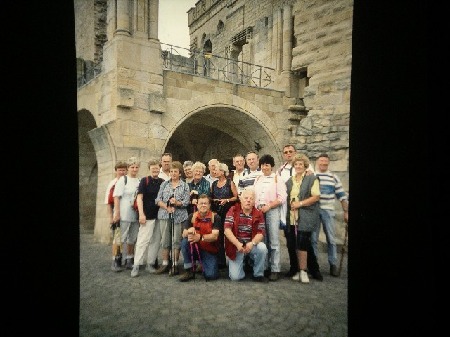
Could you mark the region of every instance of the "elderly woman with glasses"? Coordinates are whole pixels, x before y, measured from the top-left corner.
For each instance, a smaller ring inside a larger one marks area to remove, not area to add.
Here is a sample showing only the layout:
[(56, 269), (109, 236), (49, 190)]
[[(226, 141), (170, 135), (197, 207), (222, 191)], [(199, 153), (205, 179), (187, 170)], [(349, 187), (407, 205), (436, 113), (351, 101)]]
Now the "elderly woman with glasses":
[(192, 166), (192, 172), (193, 176), (191, 182), (188, 183), (190, 191), (190, 204), (188, 208), (188, 213), (191, 213), (197, 210), (198, 197), (203, 194), (210, 196), (210, 183), (204, 176), (206, 169), (206, 165), (199, 161), (196, 161)]
[(189, 161), (184, 161), (183, 166), (183, 170), (184, 176), (183, 178), (186, 183), (190, 183), (192, 181), (193, 177), (193, 173), (192, 168), (193, 162), (188, 160)]

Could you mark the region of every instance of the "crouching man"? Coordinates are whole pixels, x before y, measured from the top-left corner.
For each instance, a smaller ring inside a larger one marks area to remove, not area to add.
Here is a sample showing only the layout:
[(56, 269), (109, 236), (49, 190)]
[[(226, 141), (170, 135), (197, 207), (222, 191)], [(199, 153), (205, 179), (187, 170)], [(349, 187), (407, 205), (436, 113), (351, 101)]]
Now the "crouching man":
[(244, 265), (244, 259), (247, 255), (253, 262), (253, 272), (252, 279), (257, 282), (268, 282), (268, 279), (264, 277), (264, 271), (265, 261), (268, 251), (264, 242), (265, 228), (264, 216), (261, 210), (255, 208), (255, 195), (253, 189), (244, 189), (240, 197), (240, 202), (231, 207), (226, 215), (224, 226), (225, 244), (225, 250), (228, 258), (229, 270), (229, 276), (232, 281), (241, 280), (245, 278)]
[(206, 280), (214, 280), (219, 277), (219, 273), (217, 255), (219, 250), (218, 241), (219, 232), (221, 221), (220, 216), (211, 211), (211, 202), (210, 197), (205, 194), (202, 194), (198, 197), (197, 204), (198, 211), (189, 214), (188, 219), (183, 226), (181, 246), (181, 251), (183, 256), (185, 273), (178, 278), (182, 282), (186, 282), (195, 277), (194, 271), (195, 269), (193, 262), (198, 260), (201, 264), (203, 269), (202, 273)]

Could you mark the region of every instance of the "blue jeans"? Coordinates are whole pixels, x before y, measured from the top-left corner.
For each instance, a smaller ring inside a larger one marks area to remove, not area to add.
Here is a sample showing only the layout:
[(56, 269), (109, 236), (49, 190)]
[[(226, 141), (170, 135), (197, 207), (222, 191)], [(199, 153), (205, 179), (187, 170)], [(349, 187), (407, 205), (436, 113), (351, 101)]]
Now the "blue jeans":
[(269, 269), (273, 272), (281, 272), (281, 266), (280, 262), (281, 256), (281, 252), (279, 234), (280, 213), (279, 208), (274, 208), (265, 213), (266, 229), (266, 233), (264, 241), (268, 249), (268, 252), (265, 263), (265, 269), (268, 270)]
[[(264, 242), (259, 242), (256, 247), (253, 247), (249, 254), (249, 258), (253, 260), (253, 276), (255, 277), (264, 276), (264, 268), (267, 254), (268, 250)], [(228, 263), (229, 271), (229, 278), (233, 281), (241, 280), (245, 277), (244, 266), (244, 260), (245, 254), (237, 252), (236, 255), (236, 259), (234, 260), (229, 259)]]
[[(334, 220), (335, 216), (335, 212), (330, 210), (326, 210), (320, 209), (320, 217), (324, 232), (326, 236), (327, 245), (328, 261), (330, 265), (337, 265), (337, 250), (335, 236), (335, 222)], [(316, 256), (318, 256), (318, 250), (317, 246), (320, 229), (320, 224), (316, 230), (312, 233), (311, 240), (314, 251)]]
[(203, 274), (206, 279), (216, 279), (219, 277), (219, 273), (217, 255), (208, 252), (200, 249), (199, 246), (200, 259), (198, 257), (196, 246), (192, 246), (192, 254), (191, 256), (191, 245), (187, 238), (182, 238), (181, 243), (181, 252), (183, 256), (184, 262), (184, 269), (188, 269), (192, 268), (192, 256), (193, 255), (194, 260), (200, 260), (202, 264)]

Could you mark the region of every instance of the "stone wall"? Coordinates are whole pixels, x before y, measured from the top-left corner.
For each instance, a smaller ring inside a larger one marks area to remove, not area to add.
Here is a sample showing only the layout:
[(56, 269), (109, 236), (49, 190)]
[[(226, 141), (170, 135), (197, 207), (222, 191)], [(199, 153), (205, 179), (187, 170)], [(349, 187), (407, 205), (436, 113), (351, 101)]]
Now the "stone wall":
[[(90, 187), (96, 189), (95, 200), (83, 200), (83, 205), (97, 204), (95, 219), (95, 234), (103, 241), (109, 240), (105, 209), (103, 203), (105, 185), (112, 177), (114, 162), (132, 155), (141, 159), (142, 174), (146, 173), (146, 163), (149, 158), (168, 150), (180, 157), (176, 160), (198, 159), (206, 163), (212, 157), (229, 158), (236, 152), (244, 152), (254, 149), (256, 143), (262, 146), (261, 154), (268, 153), (275, 157), (277, 166), (282, 162), (281, 150), (284, 144), (291, 143), (314, 161), (319, 153), (328, 152), (331, 158), (330, 168), (341, 176), (344, 187), (348, 192), (348, 158), (350, 102), (352, 22), (353, 0), (322, 1), (216, 0), (198, 1), (195, 8), (189, 11), (189, 27), (191, 35), (191, 47), (199, 51), (211, 47), (212, 54), (273, 68), (274, 72), (273, 85), (267, 88), (259, 88), (213, 79), (204, 74), (184, 74), (163, 70), (159, 41), (154, 38), (155, 31), (147, 28), (156, 23), (155, 0), (119, 2), (117, 8), (108, 7), (106, 27), (105, 22), (105, 4), (115, 7), (116, 1), (75, 0), (76, 19), (77, 57), (82, 62), (99, 62), (102, 72), (78, 90), (78, 108), (82, 117), (80, 157), (87, 156), (80, 161), (80, 180), (85, 191), (80, 197), (92, 198)], [(338, 229), (338, 243), (343, 239), (342, 214), (337, 204)], [(135, 15), (143, 15), (148, 25), (138, 26)], [(105, 41), (104, 31), (108, 31), (108, 41)], [(202, 139), (193, 142), (198, 134)], [(86, 143), (90, 139), (93, 149)]]

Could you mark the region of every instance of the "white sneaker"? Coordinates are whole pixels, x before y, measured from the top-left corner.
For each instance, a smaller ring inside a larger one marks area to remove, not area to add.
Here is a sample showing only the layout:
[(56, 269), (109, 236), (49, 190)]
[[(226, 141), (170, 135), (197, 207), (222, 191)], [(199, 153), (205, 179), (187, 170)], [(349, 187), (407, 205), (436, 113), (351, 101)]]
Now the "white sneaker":
[(297, 281), (301, 280), (300, 279), (300, 274), (298, 271), (292, 278), (292, 280)]
[(131, 277), (137, 277), (139, 274), (139, 265), (134, 265), (131, 272)]
[(309, 283), (309, 280), (307, 272), (306, 272), (302, 270), (300, 272), (300, 279), (301, 283)]
[(152, 274), (156, 272), (156, 269), (151, 265), (147, 264), (146, 268), (147, 272), (148, 272)]

